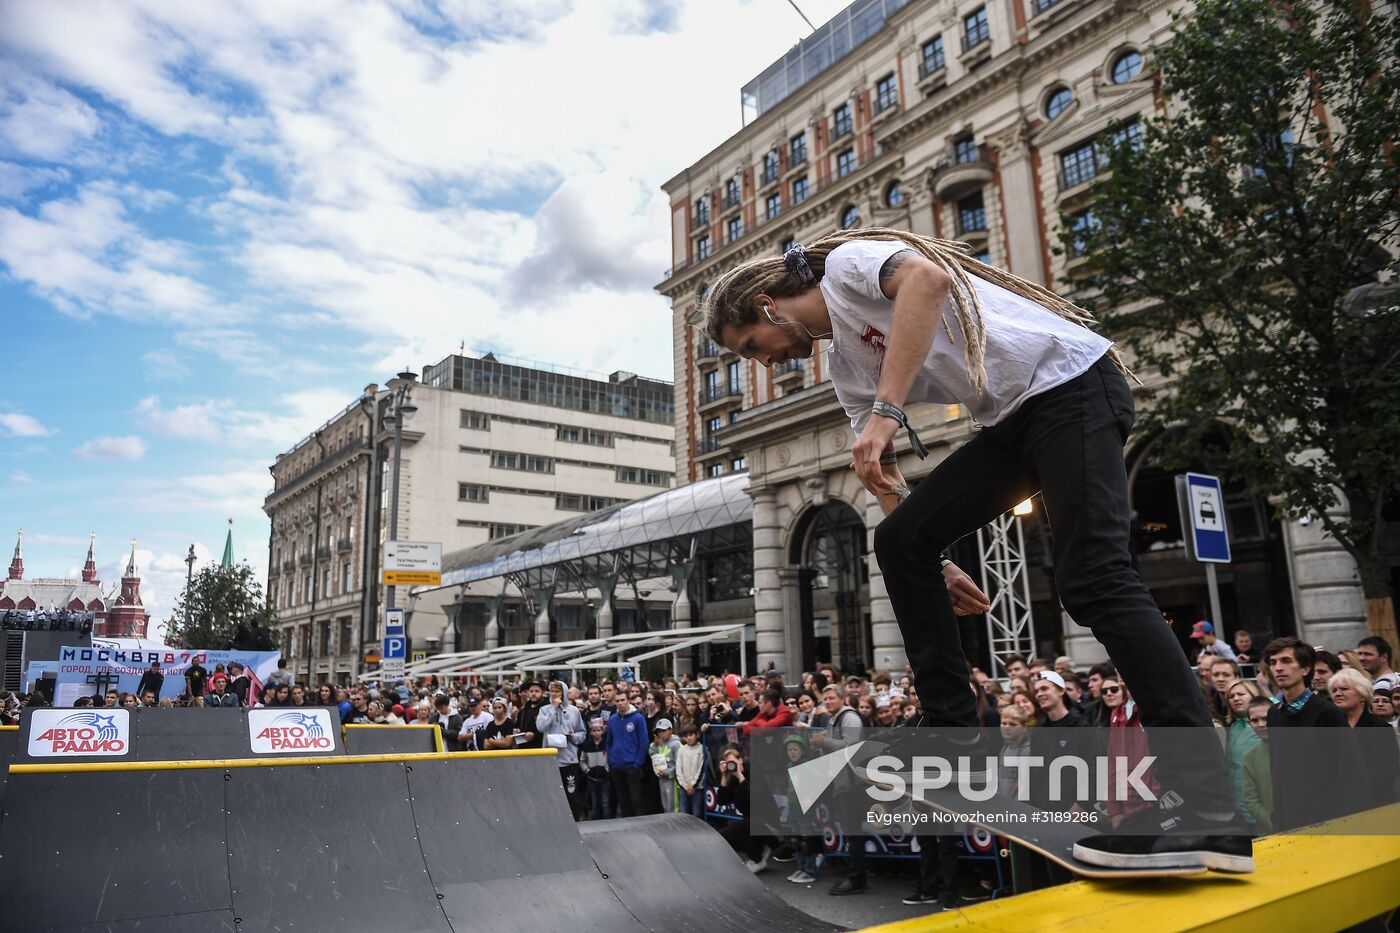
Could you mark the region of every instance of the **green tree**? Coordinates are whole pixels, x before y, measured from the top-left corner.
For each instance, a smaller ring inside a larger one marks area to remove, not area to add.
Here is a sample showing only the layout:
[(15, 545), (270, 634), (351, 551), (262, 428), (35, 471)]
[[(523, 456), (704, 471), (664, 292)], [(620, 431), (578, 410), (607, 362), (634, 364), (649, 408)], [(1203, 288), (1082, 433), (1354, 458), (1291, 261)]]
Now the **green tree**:
[[(1238, 0), (1204, 0), (1176, 19), (1172, 37), (1154, 54), (1164, 106), (1138, 137), (1121, 131), (1107, 135), (1129, 143), (1105, 146), (1106, 166), (1093, 190), (1092, 215), (1063, 218), (1065, 249), (1088, 255), (1089, 285), (1107, 330), (1132, 350), (1142, 376), (1165, 376), (1166, 386), (1148, 395), (1140, 425), (1148, 431), (1177, 427), (1167, 453), (1172, 466), (1202, 463), (1242, 480), (1254, 491), (1280, 502), (1280, 516), (1311, 515), (1357, 561), (1371, 629), (1395, 636), (1382, 511), (1400, 492), (1400, 290), (1375, 283), (1395, 280), (1400, 219), (1400, 172), (1395, 138), (1400, 125), (1400, 29), (1395, 18), (1352, 0), (1293, 0), (1287, 4)], [(1210, 443), (1211, 427), (1222, 422), (1232, 427), (1229, 447)], [(1332, 515), (1341, 495), (1349, 510), (1345, 518)]]
[(265, 639), (266, 650), (275, 650), (277, 644), (276, 613), (269, 605), (251, 567), (246, 562), (230, 567), (206, 567), (195, 574), (187, 591), (181, 594), (167, 623), (166, 642), (172, 646), (199, 649), (255, 648), (258, 640)]

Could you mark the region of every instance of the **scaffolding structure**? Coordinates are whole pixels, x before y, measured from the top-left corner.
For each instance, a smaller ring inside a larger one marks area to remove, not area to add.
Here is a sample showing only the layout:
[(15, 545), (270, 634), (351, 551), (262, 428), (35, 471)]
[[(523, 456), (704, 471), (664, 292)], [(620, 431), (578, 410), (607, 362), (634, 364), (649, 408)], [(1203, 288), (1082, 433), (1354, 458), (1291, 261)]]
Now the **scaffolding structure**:
[(987, 673), (994, 678), (1006, 676), (1006, 660), (1015, 655), (1028, 659), (1035, 654), (1035, 640), (1023, 529), (1018, 515), (1008, 511), (977, 531), (983, 591), (989, 596), (990, 608), (986, 614), (988, 643), (993, 669)]

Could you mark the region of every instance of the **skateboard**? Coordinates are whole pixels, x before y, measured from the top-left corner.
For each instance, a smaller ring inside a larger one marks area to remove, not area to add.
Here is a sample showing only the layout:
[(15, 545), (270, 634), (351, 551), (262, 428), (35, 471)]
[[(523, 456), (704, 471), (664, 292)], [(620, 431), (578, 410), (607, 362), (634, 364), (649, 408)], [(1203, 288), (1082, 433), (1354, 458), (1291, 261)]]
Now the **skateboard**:
[[(1082, 878), (1095, 879), (1131, 879), (1196, 876), (1208, 873), (1206, 866), (1119, 869), (1093, 865), (1078, 859), (1073, 855), (1075, 844), (1085, 838), (1108, 830), (1107, 822), (1070, 822), (1068, 815), (1042, 810), (1020, 800), (998, 797), (982, 802), (968, 801), (954, 788), (924, 789), (919, 800), (907, 793), (900, 800), (885, 804), (872, 803), (871, 810), (882, 808), (889, 813), (917, 814), (921, 812), (951, 816), (966, 824), (1012, 840)], [(864, 768), (852, 766), (851, 770), (860, 780), (871, 785), (884, 785), (883, 781), (868, 774)]]

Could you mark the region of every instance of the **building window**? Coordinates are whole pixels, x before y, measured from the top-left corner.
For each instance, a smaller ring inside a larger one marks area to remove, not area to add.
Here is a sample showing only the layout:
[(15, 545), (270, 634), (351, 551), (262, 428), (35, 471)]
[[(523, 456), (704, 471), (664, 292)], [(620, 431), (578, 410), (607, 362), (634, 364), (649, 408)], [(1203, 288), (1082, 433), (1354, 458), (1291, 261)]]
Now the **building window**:
[(837, 157), (837, 178), (844, 177), (854, 172), (856, 165), (855, 154), (853, 148), (848, 148), (839, 153)]
[(708, 258), (711, 254), (711, 241), (709, 236), (706, 235), (699, 238), (696, 244), (696, 251), (697, 259), (702, 260)]
[(895, 75), (891, 73), (877, 81), (876, 92), (875, 112), (879, 113), (898, 104), (898, 93)]
[(884, 202), (886, 207), (895, 208), (903, 204), (905, 199), (899, 181), (895, 180), (886, 187), (884, 195)]
[(860, 222), (860, 216), (857, 206), (851, 205), (844, 209), (841, 215), (840, 223), (841, 229), (849, 229), (859, 226)]
[(351, 562), (347, 561), (342, 564), (342, 580), (341, 589), (342, 593), (348, 593), (352, 591), (353, 587), (353, 566)]
[(495, 468), (541, 473), (554, 473), (552, 459), (535, 455), (514, 452), (492, 451), (491, 456), (491, 466)]
[(614, 446), (614, 438), (611, 433), (590, 428), (564, 425), (559, 425), (556, 430), (556, 439), (560, 441), (608, 447)]
[(1073, 95), (1068, 87), (1061, 86), (1052, 91), (1045, 103), (1044, 112), (1047, 118), (1053, 120), (1062, 113), (1073, 102)]
[(669, 486), (670, 475), (661, 471), (648, 470), (632, 467), (618, 467), (615, 474), (617, 482), (658, 486)]
[(925, 42), (921, 48), (921, 59), (919, 69), (920, 80), (945, 68), (945, 59), (943, 39), (940, 34)]
[(732, 361), (727, 365), (728, 383), (731, 391), (736, 393), (740, 390), (741, 384), (741, 373), (739, 361)]
[(957, 138), (953, 141), (954, 162), (959, 165), (978, 161), (978, 149), (975, 138), (971, 133)]
[(1049, 10), (1057, 4), (1060, 0), (1032, 0), (1032, 15), (1037, 16)]
[(731, 178), (726, 182), (723, 206), (726, 211), (739, 206), (741, 202), (740, 191), (740, 185), (737, 178)]
[(765, 203), (765, 219), (772, 220), (778, 217), (781, 212), (781, 196), (778, 192), (767, 196)]
[(794, 237), (786, 237), (780, 245), (780, 252), (784, 254), (793, 248), (796, 242)]
[(322, 589), (321, 598), (330, 598), (332, 595), (332, 582), (333, 576), (331, 568), (327, 567), (323, 572)]
[(459, 501), (474, 502), (489, 502), (489, 487), (477, 484), (459, 483)]
[(1071, 237), (1067, 247), (1067, 256), (1072, 259), (1080, 257), (1085, 254), (1088, 239), (1099, 229), (1099, 223), (1092, 210), (1086, 209), (1071, 216), (1069, 226)]
[(723, 427), (723, 419), (718, 416), (707, 418), (706, 425), (706, 431), (707, 435), (714, 435)]
[(741, 472), (747, 469), (746, 457), (740, 455), (739, 457), (732, 459), (730, 463), (730, 472)]
[(1119, 55), (1114, 61), (1111, 71), (1112, 80), (1114, 84), (1121, 84), (1135, 79), (1141, 73), (1143, 62), (1141, 54), (1135, 50), (1129, 50)]
[(762, 182), (765, 185), (777, 180), (779, 173), (779, 163), (780, 161), (778, 152), (775, 150), (766, 154), (763, 161)]
[(496, 523), (490, 523), (488, 533), (490, 539), (495, 539), (507, 537), (529, 530), (534, 526), (522, 524)]
[(790, 139), (789, 162), (790, 167), (807, 161), (807, 148), (804, 132), (796, 135)]
[(802, 202), (808, 197), (809, 187), (808, 179), (805, 175), (795, 179), (792, 183), (792, 194), (791, 201), (794, 205)]
[(958, 212), (957, 229), (960, 236), (973, 232), (981, 232), (987, 230), (985, 210), (983, 196), (980, 190), (961, 199), (957, 203)]
[(560, 493), (555, 495), (555, 506), (557, 510), (572, 511), (596, 511), (610, 507), (622, 501), (608, 497)]
[(989, 249), (984, 249), (973, 255), (973, 258), (979, 262), (987, 265), (991, 265), (991, 257)]
[(853, 123), (851, 105), (847, 102), (834, 110), (833, 117), (832, 140), (836, 139), (853, 132)]
[(743, 226), (742, 217), (736, 216), (728, 220), (726, 226), (726, 243), (733, 243), (743, 235)]
[(723, 463), (717, 462), (706, 465), (706, 478), (712, 478), (724, 475), (724, 467)]
[[(1141, 124), (1138, 119), (1134, 118), (1113, 128), (1109, 134), (1110, 142), (1113, 147), (1128, 146), (1135, 149), (1141, 147), (1143, 130)], [(1288, 137), (1291, 145), (1291, 130), (1283, 130)]]
[(1092, 140), (1060, 154), (1060, 189), (1064, 190), (1088, 181), (1095, 177), (1099, 168), (1096, 144)]
[(464, 429), (481, 430), (489, 430), (489, 416), (482, 412), (466, 410), (461, 410), (460, 415), (460, 427)]
[(696, 225), (709, 223), (710, 214), (709, 201), (708, 197), (702, 197), (695, 202), (695, 221)]
[(983, 6), (964, 17), (963, 50), (967, 51), (989, 40), (989, 31), (987, 13), (985, 6)]

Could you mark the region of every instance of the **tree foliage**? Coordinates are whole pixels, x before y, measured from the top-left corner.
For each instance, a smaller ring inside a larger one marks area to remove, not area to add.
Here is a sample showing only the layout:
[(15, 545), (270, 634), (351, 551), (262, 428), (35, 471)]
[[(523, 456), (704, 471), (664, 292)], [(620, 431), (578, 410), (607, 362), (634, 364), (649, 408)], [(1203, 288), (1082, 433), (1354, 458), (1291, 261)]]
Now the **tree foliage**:
[(232, 648), (275, 650), (277, 637), (275, 611), (268, 605), (252, 568), (245, 562), (230, 568), (206, 567), (195, 574), (187, 591), (181, 594), (167, 623), (166, 642), (175, 647), (218, 650)]
[[(1400, 301), (1397, 290), (1373, 286), (1363, 301), (1353, 289), (1396, 277), (1400, 198), (1397, 138), (1400, 127), (1400, 30), (1395, 19), (1348, 0), (1294, 0), (1288, 4), (1233, 0), (1203, 0), (1175, 21), (1173, 37), (1154, 54), (1165, 108), (1146, 125), (1138, 143), (1116, 147), (1093, 191), (1093, 222), (1063, 236), (1065, 245), (1085, 253), (1105, 328), (1130, 349), (1146, 381), (1166, 385), (1149, 395), (1139, 424), (1149, 431), (1175, 427), (1167, 452), (1171, 465), (1206, 464), (1280, 503), (1283, 515), (1311, 514), (1357, 561), (1365, 594), (1392, 612), (1381, 510), (1400, 493)], [(1230, 446), (1211, 445), (1212, 424), (1230, 425)], [(1335, 517), (1340, 491), (1350, 513)]]

